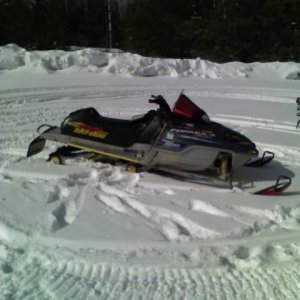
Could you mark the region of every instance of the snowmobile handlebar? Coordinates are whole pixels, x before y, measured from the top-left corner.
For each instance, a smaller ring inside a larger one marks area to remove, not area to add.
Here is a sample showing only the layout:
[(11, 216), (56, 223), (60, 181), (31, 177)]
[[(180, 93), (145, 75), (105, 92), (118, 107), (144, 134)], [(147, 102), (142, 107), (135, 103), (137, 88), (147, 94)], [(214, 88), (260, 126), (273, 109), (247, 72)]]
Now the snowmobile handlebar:
[(170, 108), (166, 100), (160, 95), (157, 96), (153, 95), (152, 95), (150, 99), (147, 101), (150, 103), (154, 103), (158, 105), (159, 105), (159, 112), (161, 113), (162, 117), (166, 118), (170, 118), (172, 113)]

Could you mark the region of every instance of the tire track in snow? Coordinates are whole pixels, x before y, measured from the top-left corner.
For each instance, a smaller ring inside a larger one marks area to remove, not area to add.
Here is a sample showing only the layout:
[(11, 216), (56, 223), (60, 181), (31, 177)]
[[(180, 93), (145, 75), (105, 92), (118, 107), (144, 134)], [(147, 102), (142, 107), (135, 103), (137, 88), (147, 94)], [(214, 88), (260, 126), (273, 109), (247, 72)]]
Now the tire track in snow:
[[(231, 91), (240, 89), (235, 86), (222, 86), (223, 91), (221, 92), (215, 91), (219, 88), (215, 86), (213, 91), (208, 90), (196, 91), (190, 91), (189, 94), (194, 95), (200, 98), (215, 98), (220, 99), (218, 98), (224, 99), (245, 101), (251, 101), (268, 102), (277, 103), (294, 104), (295, 100), (298, 96), (300, 90), (276, 89), (277, 88), (268, 89), (254, 88), (252, 93), (248, 93), (250, 87), (246, 87), (247, 92), (242, 92), (245, 88), (240, 86), (241, 92), (234, 93)], [(225, 91), (228, 90), (228, 92)]]
[(225, 123), (230, 124), (234, 127), (234, 126), (238, 126), (240, 128), (249, 128), (254, 127), (260, 129), (271, 131), (275, 131), (287, 133), (295, 135), (300, 135), (299, 129), (297, 130), (294, 123), (285, 121), (281, 121), (269, 119), (265, 119), (243, 116), (229, 115), (221, 114), (217, 114), (213, 116), (213, 120), (221, 123)]
[(89, 86), (82, 86), (78, 86), (52, 87), (30, 88), (18, 89), (4, 90), (0, 90), (0, 105), (11, 107), (11, 105), (28, 104), (35, 103), (33, 104), (48, 102), (50, 104), (54, 101), (62, 99), (74, 100), (79, 99), (85, 100), (92, 99), (96, 97), (100, 100), (123, 99), (123, 97), (136, 96), (145, 94), (145, 92), (138, 90), (131, 89), (128, 91), (122, 89), (122, 91), (114, 90), (109, 88), (105, 88), (93, 85)]
[[(230, 124), (236, 130), (242, 132), (252, 127), (263, 130), (281, 132), (292, 135), (291, 139), (300, 138), (300, 131), (295, 128), (295, 124), (291, 122), (282, 122), (278, 121), (247, 117), (245, 116), (241, 116), (227, 115), (217, 114), (214, 120), (218, 121), (218, 122)], [(275, 153), (277, 159), (284, 163), (300, 166), (300, 148), (295, 147), (288, 145), (289, 146), (284, 145), (268, 144), (261, 142), (255, 142), (258, 147), (262, 149), (266, 149)]]
[(300, 166), (300, 148), (282, 145), (268, 144), (267, 144), (260, 142), (256, 143), (259, 147), (263, 149), (267, 149), (275, 153), (275, 159), (278, 159), (281, 163), (286, 164)]
[(226, 282), (224, 278), (224, 276), (220, 276), (220, 282), (222, 285), (222, 289), (226, 291), (225, 295), (224, 299), (235, 299), (236, 297), (236, 292), (237, 290), (241, 290), (243, 288), (242, 286), (237, 284), (237, 279), (232, 276), (232, 272), (231, 272), (226, 275), (226, 278), (230, 279), (229, 281), (228, 279), (227, 290), (226, 289)]
[[(52, 214), (57, 218), (52, 227), (54, 232), (75, 221), (83, 206), (86, 188), (90, 190), (92, 195), (97, 195), (103, 204), (110, 208), (115, 200), (115, 205), (111, 211), (135, 217), (148, 226), (155, 232), (160, 232), (168, 240), (174, 241), (178, 240), (191, 241), (213, 237), (217, 239), (204, 241), (209, 245), (215, 245), (221, 242), (216, 235), (217, 229), (207, 232), (208, 227), (201, 226), (201, 218), (211, 214), (216, 218), (224, 219), (225, 218), (234, 220), (239, 228), (241, 224), (247, 226), (236, 232), (228, 232), (230, 238), (240, 237), (244, 240), (239, 242), (244, 244), (247, 238), (254, 242), (264, 240), (257, 233), (262, 234), (275, 228), (279, 230), (283, 228), (290, 230), (291, 235), (286, 235), (286, 239), (295, 237), (299, 228), (299, 205), (279, 206), (271, 210), (255, 210), (250, 207), (228, 206), (216, 200), (212, 201), (194, 200), (186, 201), (184, 211), (180, 201), (178, 205), (182, 209), (178, 212), (175, 206), (164, 208), (163, 200), (162, 206), (152, 203), (145, 203), (135, 197), (141, 193), (145, 192), (141, 186), (136, 184), (139, 177), (137, 174), (129, 174), (123, 173), (112, 167), (101, 170), (95, 170), (73, 174), (59, 179), (59, 186), (56, 180), (46, 183), (53, 186), (49, 191), (45, 204), (48, 214)], [(284, 236), (280, 234), (275, 237), (265, 237), (270, 243), (273, 239), (285, 241)], [(226, 245), (235, 244), (234, 240), (222, 241)], [(40, 224), (43, 233), (49, 226)], [(190, 214), (191, 209), (196, 212), (194, 220)], [(14, 224), (7, 223), (8, 228), (14, 228)], [(177, 201), (172, 201), (172, 204), (177, 205)], [(23, 186), (25, 182), (19, 181)], [(119, 211), (120, 207), (125, 209)], [(198, 217), (197, 211), (201, 213)], [(29, 231), (32, 225), (28, 226)], [(33, 179), (29, 176), (29, 181)], [(42, 177), (38, 174), (37, 178)], [(102, 182), (98, 182), (99, 178)]]
[(180, 299), (273, 299), (296, 299), (300, 291), (300, 271), (293, 262), (286, 262), (255, 267), (241, 268), (225, 265), (215, 269), (189, 268), (174, 268), (157, 266), (121, 265), (93, 262), (86, 258), (78, 256), (76, 252), (68, 254), (59, 248), (55, 250), (32, 246), (17, 268), (9, 274), (0, 273), (2, 295), (9, 299), (9, 295), (14, 295), (14, 300), (33, 299), (68, 299), (72, 300), (91, 299)]
[(198, 224), (178, 213), (171, 210), (160, 207), (156, 207), (144, 204), (140, 201), (133, 198), (127, 193), (105, 184), (100, 184), (102, 193), (103, 191), (110, 196), (99, 195), (98, 199), (103, 203), (118, 213), (141, 216), (150, 226), (158, 229), (167, 240), (177, 240), (183, 238), (205, 238), (218, 235), (218, 233)]

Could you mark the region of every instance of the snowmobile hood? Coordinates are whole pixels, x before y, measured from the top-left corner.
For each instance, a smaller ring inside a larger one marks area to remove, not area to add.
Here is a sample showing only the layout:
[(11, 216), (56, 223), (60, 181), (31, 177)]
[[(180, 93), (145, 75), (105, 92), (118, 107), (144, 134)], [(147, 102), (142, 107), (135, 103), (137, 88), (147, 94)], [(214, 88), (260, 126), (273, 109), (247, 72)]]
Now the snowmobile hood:
[(175, 124), (169, 125), (168, 128), (162, 138), (163, 141), (171, 141), (176, 144), (181, 146), (181, 148), (185, 147), (184, 148), (192, 146), (203, 146), (212, 147), (238, 153), (248, 153), (255, 157), (258, 153), (256, 149), (256, 145), (249, 139), (243, 135), (218, 123), (214, 122), (209, 122), (211, 123), (198, 125), (189, 123)]
[(172, 111), (172, 124), (170, 127), (170, 132), (176, 133), (176, 138), (186, 143), (195, 145), (199, 144), (217, 148), (229, 150), (234, 152), (247, 153), (249, 152), (255, 156), (259, 153), (256, 149), (256, 145), (249, 139), (243, 135), (217, 122), (212, 122), (206, 112), (200, 108), (187, 97), (183, 94), (181, 94), (175, 104)]

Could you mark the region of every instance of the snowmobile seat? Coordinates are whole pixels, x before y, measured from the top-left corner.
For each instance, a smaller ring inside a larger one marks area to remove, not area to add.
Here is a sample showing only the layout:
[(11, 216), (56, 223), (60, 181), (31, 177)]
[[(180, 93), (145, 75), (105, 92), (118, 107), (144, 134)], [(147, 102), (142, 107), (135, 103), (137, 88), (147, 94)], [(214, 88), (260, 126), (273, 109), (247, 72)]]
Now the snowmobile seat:
[[(158, 132), (161, 127), (159, 120), (156, 118), (157, 112), (153, 110), (151, 110), (141, 117), (130, 120), (123, 120), (111, 118), (100, 115), (96, 109), (92, 107), (89, 108), (81, 109), (70, 114), (63, 123), (61, 127), (62, 133), (80, 137), (82, 138), (91, 139), (103, 143), (124, 147), (128, 147), (137, 142), (149, 142), (153, 136)], [(78, 127), (85, 128), (82, 130), (75, 130), (74, 125)], [(103, 134), (91, 134), (90, 131), (97, 132), (103, 132)], [(158, 120), (152, 122), (154, 118)], [(153, 123), (150, 127), (150, 123)]]
[(100, 125), (101, 126), (123, 126), (136, 127), (142, 124), (149, 123), (147, 122), (151, 121), (156, 113), (156, 111), (152, 110), (151, 110), (147, 112), (147, 113), (140, 117), (133, 119), (128, 120), (124, 119), (117, 119), (103, 116), (99, 114), (98, 115), (96, 119), (94, 121), (95, 123)]

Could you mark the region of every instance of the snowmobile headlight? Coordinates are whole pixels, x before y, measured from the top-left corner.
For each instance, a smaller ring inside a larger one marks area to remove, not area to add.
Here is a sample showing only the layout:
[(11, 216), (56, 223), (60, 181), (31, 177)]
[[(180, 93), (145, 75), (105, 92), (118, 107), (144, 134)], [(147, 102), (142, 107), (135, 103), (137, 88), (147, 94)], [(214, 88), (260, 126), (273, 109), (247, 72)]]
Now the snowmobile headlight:
[(259, 155), (258, 154), (258, 150), (254, 149), (254, 150), (249, 151), (249, 154), (255, 156)]
[(202, 116), (202, 120), (206, 123), (210, 123), (211, 121), (208, 115), (207, 116), (206, 114)]

